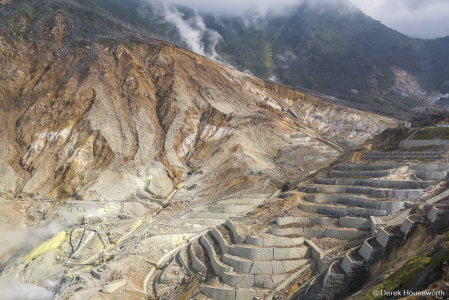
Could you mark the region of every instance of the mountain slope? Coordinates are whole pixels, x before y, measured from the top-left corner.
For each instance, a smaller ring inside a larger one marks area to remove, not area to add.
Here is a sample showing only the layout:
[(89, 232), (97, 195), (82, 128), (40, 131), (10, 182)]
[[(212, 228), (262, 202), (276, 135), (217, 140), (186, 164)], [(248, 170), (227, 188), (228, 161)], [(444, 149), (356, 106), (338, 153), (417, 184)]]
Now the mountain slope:
[[(308, 89), (366, 105), (367, 108), (396, 115), (406, 115), (416, 106), (431, 104), (436, 96), (428, 98), (422, 95), (438, 90), (449, 79), (448, 58), (444, 55), (449, 37), (432, 40), (413, 39), (399, 33), (368, 17), (347, 1), (338, 1), (331, 4), (304, 4), (293, 8), (283, 15), (269, 15), (262, 17), (250, 14), (240, 17), (229, 17), (217, 15), (201, 14), (206, 30), (197, 25), (197, 14), (185, 6), (176, 9), (183, 14), (183, 28), (190, 28), (202, 37), (201, 42), (204, 47), (201, 51), (211, 54), (214, 47), (222, 59), (242, 71), (246, 70), (259, 77), (275, 79), (276, 81), (290, 86)], [(110, 13), (115, 17), (153, 34), (162, 36), (173, 42), (184, 44), (188, 37), (183, 37), (174, 24), (167, 21), (167, 11), (157, 2), (83, 0), (84, 3)], [(412, 94), (406, 89), (397, 89), (394, 85), (402, 79), (395, 73), (394, 68), (398, 68), (415, 78), (422, 94)], [(218, 42), (209, 32), (217, 32), (222, 37)]]
[[(291, 149), (278, 135), (302, 129), (331, 145), (349, 140), (357, 145), (395, 124), (392, 120), (378, 116), (336, 106), (288, 88), (267, 83), (166, 43), (149, 40), (81, 6), (57, 2), (41, 2), (28, 6), (25, 2), (5, 5), (4, 9), (17, 4), (16, 17), (10, 17), (12, 28), (17, 28), (17, 33), (4, 28), (1, 45), (2, 57), (2, 164), (2, 192), (10, 195), (54, 197), (98, 197), (96, 190), (89, 188), (99, 177), (101, 182), (114, 179), (120, 173), (131, 174), (133, 183), (118, 197), (124, 199), (131, 196), (165, 197), (180, 183), (186, 180), (192, 170), (203, 173), (191, 183), (205, 188), (215, 183), (240, 176), (260, 173), (284, 179), (287, 173), (294, 178), (329, 161), (327, 157), (313, 155), (313, 148)], [(303, 171), (289, 172), (275, 161), (302, 151), (311, 152), (300, 161)], [(29, 16), (22, 13), (20, 7), (34, 13)], [(288, 113), (289, 108), (296, 115), (297, 119)], [(108, 169), (110, 175), (99, 176)], [(79, 40), (85, 33), (86, 39)]]

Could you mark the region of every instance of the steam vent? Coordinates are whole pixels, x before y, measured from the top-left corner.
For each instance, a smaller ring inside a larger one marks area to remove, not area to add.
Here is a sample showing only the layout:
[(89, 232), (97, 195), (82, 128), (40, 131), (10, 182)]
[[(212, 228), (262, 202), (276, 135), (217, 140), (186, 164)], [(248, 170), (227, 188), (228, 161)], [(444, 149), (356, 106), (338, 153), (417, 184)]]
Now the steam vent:
[(289, 3), (268, 3), (265, 15), (259, 3), (251, 3), (249, 14), (230, 12), (250, 2), (235, 3), (177, 4), (168, 1), (84, 0), (0, 0), (0, 300), (332, 300), (449, 299), (449, 55), (449, 36), (425, 40), (404, 35), (371, 18), (348, 0)]

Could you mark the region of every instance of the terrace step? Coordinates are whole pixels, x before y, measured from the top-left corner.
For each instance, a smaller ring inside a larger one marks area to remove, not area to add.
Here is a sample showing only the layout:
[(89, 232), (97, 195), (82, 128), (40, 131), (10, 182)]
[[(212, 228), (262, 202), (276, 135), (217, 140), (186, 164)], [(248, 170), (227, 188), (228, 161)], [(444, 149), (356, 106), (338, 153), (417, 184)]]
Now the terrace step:
[(360, 177), (367, 176), (377, 178), (388, 176), (391, 173), (388, 171), (331, 171), (330, 174), (331, 177)]
[(306, 245), (301, 245), (297, 247), (291, 248), (259, 247), (252, 247), (248, 245), (240, 244), (238, 245), (234, 245), (230, 254), (234, 256), (245, 258), (251, 260), (259, 260), (263, 261), (276, 260), (281, 260), (298, 259), (306, 257), (310, 255), (310, 250)]
[(272, 260), (268, 261), (252, 260), (246, 259), (241, 257), (228, 254), (223, 255), (223, 261), (227, 264), (233, 267), (234, 272), (253, 274), (282, 274), (286, 273), (291, 272), (305, 265), (311, 261), (311, 260), (305, 258), (301, 258), (296, 260), (288, 260), (280, 261)]
[(190, 226), (191, 224), (207, 226), (211, 226), (211, 227), (222, 224), (227, 220), (225, 219), (212, 218), (210, 219), (181, 219), (175, 220), (171, 222), (172, 225), (185, 226)]
[(182, 233), (195, 232), (201, 232), (206, 230), (210, 228), (210, 226), (206, 226), (193, 224), (191, 225), (183, 225), (185, 226), (179, 225), (168, 225), (167, 227)]
[(403, 181), (395, 180), (377, 179), (363, 178), (317, 178), (314, 182), (318, 184), (331, 185), (337, 185), (360, 186), (373, 187), (377, 188), (402, 189), (424, 189), (434, 184), (434, 182), (430, 181), (417, 181), (405, 180)]
[(231, 217), (234, 217), (238, 215), (237, 213), (227, 213), (209, 212), (190, 212), (180, 217), (180, 219), (211, 219), (215, 218), (220, 219), (227, 219)]
[(208, 271), (206, 261), (206, 255), (207, 255), (204, 250), (199, 243), (198, 240), (194, 240), (191, 244), (188, 250), (191, 259), (190, 260), (191, 265), (193, 270), (204, 274)]
[(220, 205), (252, 205), (254, 206), (262, 204), (266, 199), (267, 198), (231, 198), (233, 199), (221, 200), (216, 202), (213, 204)]
[[(314, 213), (322, 213), (317, 210), (323, 211), (321, 210), (336, 212), (336, 214), (328, 214), (328, 215), (341, 217), (346, 216), (350, 216), (357, 217), (365, 215), (366, 217), (371, 216), (382, 216), (387, 214), (386, 210), (367, 209), (361, 208), (353, 208), (355, 207), (348, 208), (345, 206), (337, 206), (318, 204), (306, 204), (302, 203), (304, 204), (299, 204), (299, 208), (305, 212)], [(326, 214), (326, 212), (323, 213)]]
[(235, 206), (227, 205), (205, 205), (193, 208), (193, 211), (198, 212), (205, 212), (224, 213), (228, 213), (239, 214), (252, 210), (254, 207), (254, 205), (233, 205)]
[(222, 279), (224, 283), (232, 287), (247, 288), (254, 287), (258, 287), (272, 289), (276, 287), (280, 283), (289, 277), (289, 274), (264, 274), (258, 275), (248, 274), (233, 272), (224, 272)]
[(268, 289), (252, 288), (244, 288), (234, 289), (230, 287), (226, 286), (210, 286), (206, 285), (202, 287), (202, 293), (207, 297), (213, 300), (252, 300), (256, 297), (260, 297), (262, 298), (270, 292), (272, 291)]
[(360, 187), (356, 187), (349, 185), (308, 185), (306, 186), (301, 186), (298, 190), (302, 192), (309, 193), (331, 194), (335, 194), (339, 193), (342, 194), (365, 195), (369, 197), (378, 198), (403, 199), (418, 197), (422, 195), (423, 191), (422, 189), (402, 189), (400, 190), (384, 188)]
[(326, 237), (335, 238), (343, 240), (349, 240), (360, 237), (367, 234), (369, 231), (361, 230), (344, 229), (322, 228), (271, 228), (268, 233), (278, 236), (285, 236), (298, 235), (303, 236), (308, 238), (319, 237)]

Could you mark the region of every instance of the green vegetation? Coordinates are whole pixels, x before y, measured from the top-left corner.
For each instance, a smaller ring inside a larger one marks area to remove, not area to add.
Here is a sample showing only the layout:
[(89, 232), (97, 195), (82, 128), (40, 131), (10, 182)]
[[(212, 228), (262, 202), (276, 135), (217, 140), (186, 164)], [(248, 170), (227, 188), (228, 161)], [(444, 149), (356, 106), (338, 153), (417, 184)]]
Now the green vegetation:
[(397, 135), (394, 140), (387, 148), (389, 150), (394, 150), (398, 148), (400, 142), (407, 139), (412, 133), (411, 133), (407, 131)]
[(108, 46), (120, 44), (126, 48), (132, 50), (133, 50), (133, 47), (127, 43), (125, 42), (119, 41), (115, 39), (111, 38), (102, 38), (104, 39), (100, 39), (98, 42), (103, 45)]
[(449, 231), (447, 232), (443, 235), (443, 240), (445, 241), (449, 241)]
[(15, 23), (13, 18), (10, 16), (6, 18), (6, 26), (10, 28), (10, 34), (13, 36), (20, 37), (22, 35), (21, 31), (20, 31)]
[(52, 9), (56, 10), (62, 8), (65, 4), (61, 2), (52, 2), (50, 6)]
[(418, 132), (413, 136), (413, 140), (432, 140), (436, 139), (445, 140), (449, 140), (449, 127), (436, 127), (434, 128), (427, 128), (423, 129)]
[(133, 50), (133, 47), (129, 45), (129, 44), (125, 42), (121, 42), (121, 45), (130, 50)]
[(100, 44), (108, 46), (117, 44), (118, 42), (118, 41), (112, 38), (103, 38), (98, 41)]
[(381, 284), (377, 285), (370, 289), (363, 295), (363, 299), (368, 300), (373, 300), (380, 299), (384, 296), (378, 295), (373, 295), (373, 290), (382, 290), (393, 291), (398, 290), (402, 287), (408, 285), (413, 285), (419, 277), (419, 272), (431, 262), (432, 251), (427, 253), (419, 256), (416, 256), (411, 259), (403, 266), (398, 270), (390, 276), (383, 282)]
[(27, 6), (20, 4), (17, 8), (18, 12), (23, 16), (29, 18), (33, 18), (36, 13), (36, 9), (32, 7), (28, 6)]
[(264, 64), (268, 74), (272, 74), (273, 72), (273, 71), (272, 52), (270, 43), (266, 43), (264, 49)]
[(77, 40), (73, 42), (72, 43), (72, 47), (76, 49), (76, 48), (81, 47), (83, 47), (87, 45), (89, 43), (85, 40)]

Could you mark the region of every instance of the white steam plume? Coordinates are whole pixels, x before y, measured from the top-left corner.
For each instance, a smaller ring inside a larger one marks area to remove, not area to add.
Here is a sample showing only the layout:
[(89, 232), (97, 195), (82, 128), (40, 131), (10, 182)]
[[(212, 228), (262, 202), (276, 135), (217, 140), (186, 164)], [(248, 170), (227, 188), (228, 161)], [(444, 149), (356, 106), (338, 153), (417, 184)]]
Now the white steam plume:
[[(164, 17), (166, 21), (176, 26), (182, 39), (193, 52), (202, 55), (218, 62), (226, 64), (216, 51), (215, 47), (222, 39), (221, 35), (214, 30), (208, 29), (205, 24), (202, 17), (195, 11), (195, 15), (187, 19), (184, 18), (184, 14), (179, 11), (172, 3), (166, 1), (154, 0), (147, 0), (158, 13)], [(203, 42), (206, 38), (207, 42), (207, 47)]]
[(20, 282), (15, 279), (9, 279), (0, 281), (1, 286), (3, 291), (0, 291), (0, 299), (3, 300), (51, 300), (54, 294), (54, 292), (47, 289), (46, 288)]

